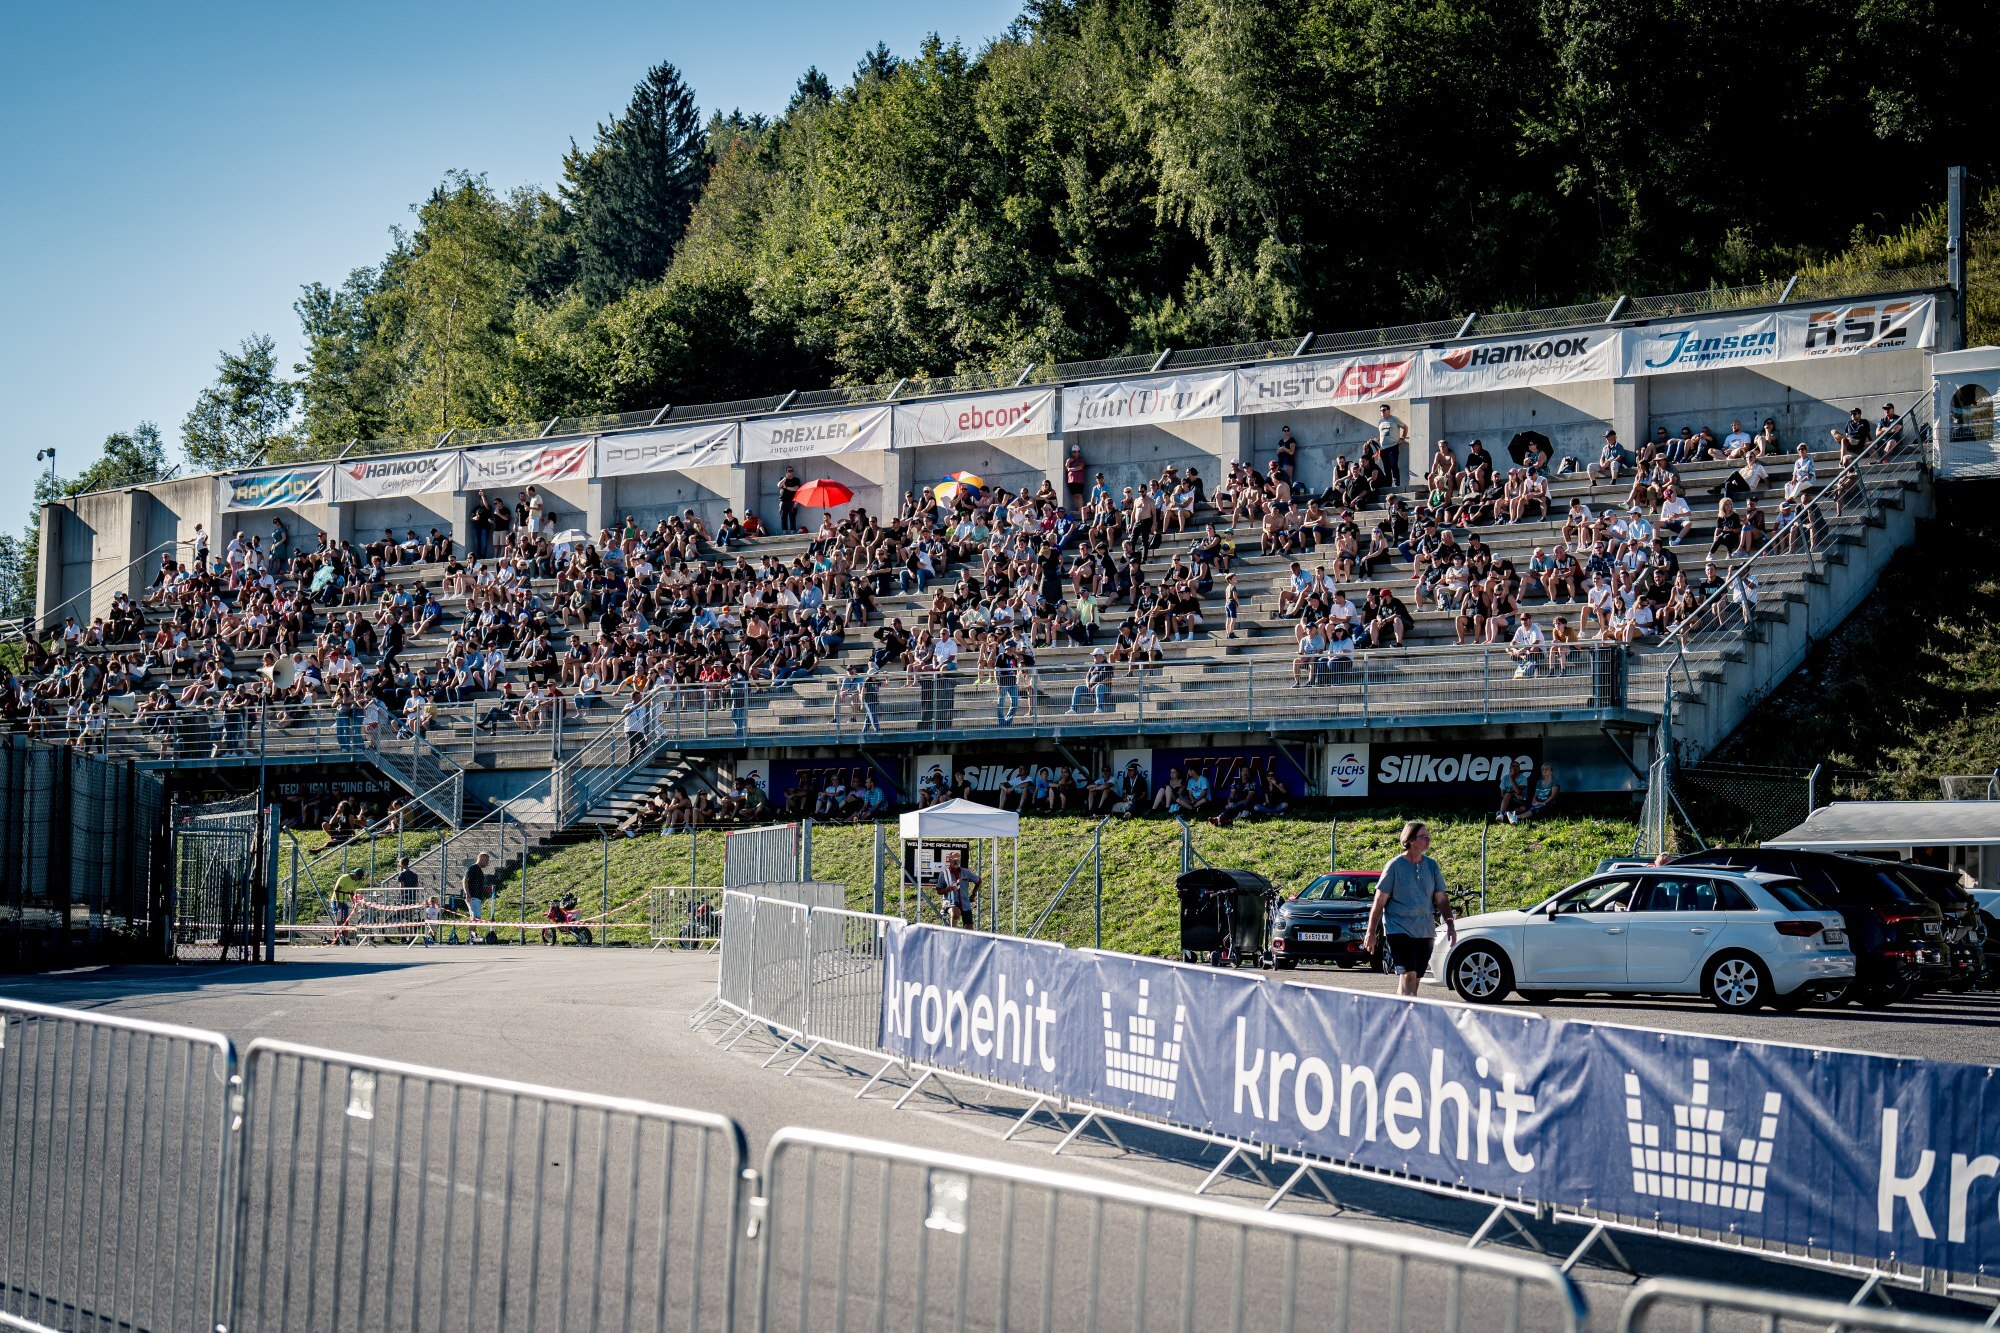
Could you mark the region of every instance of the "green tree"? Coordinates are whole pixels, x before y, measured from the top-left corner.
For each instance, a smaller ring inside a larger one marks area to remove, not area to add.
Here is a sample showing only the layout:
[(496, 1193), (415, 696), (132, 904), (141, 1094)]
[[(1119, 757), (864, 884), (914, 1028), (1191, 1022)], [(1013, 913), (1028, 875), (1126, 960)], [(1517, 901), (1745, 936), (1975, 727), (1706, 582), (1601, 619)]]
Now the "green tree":
[(809, 107), (824, 105), (832, 100), (833, 92), (830, 82), (825, 75), (816, 65), (811, 65), (799, 80), (784, 114), (789, 116)]
[(296, 386), (278, 376), (273, 339), (267, 334), (254, 334), (242, 342), (236, 352), (222, 351), (215, 383), (202, 390), (181, 425), (182, 447), (190, 461), (201, 468), (217, 470), (253, 462), (272, 446), (286, 440), (297, 396)]
[(393, 329), (385, 327), (384, 275), (398, 268), (397, 257), (382, 266), (354, 269), (338, 289), (315, 282), (307, 285), (294, 305), (301, 327), (305, 358), (294, 366), (301, 405), (300, 428), (306, 448), (315, 455), (336, 452), (349, 441), (383, 435), (392, 428), (396, 382), (399, 377)]
[(407, 241), (408, 259), (397, 265), (382, 293), (383, 318), (397, 327), (400, 379), (395, 423), (399, 430), (423, 434), (494, 422), (507, 395), (514, 309), (519, 295), (521, 242), (517, 215), (494, 194), (483, 175), (453, 171), (417, 210), (418, 228)]
[(625, 112), (611, 123), (598, 125), (594, 144), (587, 153), (573, 143), (564, 163), (563, 198), (574, 216), (578, 288), (592, 304), (607, 304), (636, 284), (656, 280), (665, 272), (699, 194), (709, 167), (702, 125), (692, 92), (673, 65), (662, 63), (651, 68), (637, 87)]
[(35, 614), (42, 506), (64, 496), (145, 484), (172, 476), (160, 430), (152, 421), (141, 421), (133, 430), (113, 432), (105, 438), (100, 455), (70, 480), (38, 472), (34, 500), (22, 538), (0, 533), (0, 619), (25, 621)]

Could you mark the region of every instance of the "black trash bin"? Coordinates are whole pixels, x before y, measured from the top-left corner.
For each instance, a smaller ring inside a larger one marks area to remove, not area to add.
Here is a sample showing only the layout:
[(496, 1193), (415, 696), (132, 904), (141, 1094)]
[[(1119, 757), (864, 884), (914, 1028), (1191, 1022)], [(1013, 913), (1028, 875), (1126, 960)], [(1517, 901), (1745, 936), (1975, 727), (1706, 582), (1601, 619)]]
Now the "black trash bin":
[(1267, 941), (1268, 908), (1277, 891), (1263, 876), (1251, 871), (1202, 867), (1180, 875), (1175, 883), (1180, 905), (1181, 958), (1185, 961), (1211, 963), (1220, 966), (1261, 966)]

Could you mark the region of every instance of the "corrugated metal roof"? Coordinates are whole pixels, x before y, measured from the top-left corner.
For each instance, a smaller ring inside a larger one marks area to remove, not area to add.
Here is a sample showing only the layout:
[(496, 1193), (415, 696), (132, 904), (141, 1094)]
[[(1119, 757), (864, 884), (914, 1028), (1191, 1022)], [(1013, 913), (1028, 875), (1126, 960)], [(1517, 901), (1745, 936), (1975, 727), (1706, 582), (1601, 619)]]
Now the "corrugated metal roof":
[(1768, 846), (1826, 850), (1919, 846), (2000, 846), (2000, 801), (1836, 802), (1813, 812), (1804, 823), (1767, 842)]

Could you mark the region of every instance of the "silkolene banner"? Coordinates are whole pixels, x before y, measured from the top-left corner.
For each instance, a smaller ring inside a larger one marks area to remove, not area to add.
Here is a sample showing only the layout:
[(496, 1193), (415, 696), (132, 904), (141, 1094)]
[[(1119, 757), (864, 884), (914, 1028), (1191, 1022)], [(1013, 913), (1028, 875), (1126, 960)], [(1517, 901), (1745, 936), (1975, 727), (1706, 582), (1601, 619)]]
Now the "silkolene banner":
[(340, 461), (334, 465), (334, 494), (337, 501), (389, 498), (455, 490), (459, 483), (459, 455), (455, 452), (440, 452), (420, 455)]
[(1408, 351), (1400, 353), (1266, 364), (1237, 370), (1237, 414), (1249, 415), (1305, 408), (1362, 404), (1417, 395), (1418, 352)]
[(1775, 311), (1760, 315), (1728, 316), (1650, 324), (1626, 330), (1621, 374), (1629, 377), (1706, 370), (1725, 366), (1760, 364), (1782, 360), (1779, 344), (1779, 316)]
[(954, 399), (943, 399), (893, 407), (893, 441), (896, 448), (1048, 435), (1055, 430), (1056, 389), (1040, 388)]
[(1424, 351), (1422, 392), (1429, 397), (1616, 377), (1622, 365), (1620, 330), (1595, 329), (1477, 341)]
[(1062, 419), (1065, 432), (1223, 417), (1234, 414), (1236, 378), (1233, 370), (1205, 374), (1151, 378), (1142, 380), (1102, 382), (1065, 386), (1062, 391)]
[(843, 411), (782, 417), (757, 418), (741, 423), (742, 462), (777, 461), (886, 449), (891, 445), (891, 409), (885, 405)]
[(880, 1035), (882, 1049), (925, 1065), (1016, 1084), (1307, 1155), (1500, 1194), (1969, 1273), (2000, 1262), (2000, 1083), (1981, 1067), (1658, 1032), (1263, 979), (1262, 974), (1216, 970), (925, 926), (889, 926)]
[(737, 425), (732, 421), (598, 437), (595, 475), (600, 477), (628, 475), (734, 463)]
[(546, 445), (531, 444), (470, 450), (462, 453), (463, 468), (461, 485), (470, 489), (488, 486), (522, 485), (589, 476), (594, 442), (590, 437)]
[(1927, 295), (1886, 301), (1786, 310), (1780, 313), (1780, 343), (1785, 359), (1812, 359), (1869, 352), (1927, 348), (1936, 345), (1936, 299)]
[(332, 467), (324, 464), (277, 471), (222, 476), (218, 481), (220, 509), (225, 512), (277, 508), (326, 503), (332, 498)]

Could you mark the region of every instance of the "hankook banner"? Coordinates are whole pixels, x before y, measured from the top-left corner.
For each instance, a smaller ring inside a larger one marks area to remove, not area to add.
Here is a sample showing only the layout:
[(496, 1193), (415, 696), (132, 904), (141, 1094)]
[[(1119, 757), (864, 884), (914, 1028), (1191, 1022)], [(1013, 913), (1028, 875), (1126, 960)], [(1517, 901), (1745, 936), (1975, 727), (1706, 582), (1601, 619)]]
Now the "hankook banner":
[(896, 405), (894, 409), (893, 441), (897, 448), (1048, 435), (1055, 430), (1056, 389), (1038, 388), (1006, 393)]
[(1067, 386), (1062, 391), (1062, 419), (1065, 432), (1214, 418), (1234, 415), (1236, 400), (1236, 376), (1234, 370), (1193, 375), (1156, 377), (1142, 380), (1099, 382)]
[(1444, 396), (1579, 381), (1609, 379), (1620, 374), (1622, 363), (1620, 330), (1612, 329), (1587, 330), (1486, 340), (1428, 349), (1424, 352), (1422, 392), (1428, 396)]
[(460, 455), (455, 452), (437, 452), (419, 455), (344, 460), (335, 464), (334, 496), (337, 501), (391, 498), (455, 490), (459, 485)]
[(218, 481), (220, 510), (226, 512), (327, 504), (332, 498), (332, 466), (321, 464), (281, 470), (222, 476)]
[(600, 477), (630, 475), (734, 463), (737, 424), (731, 421), (602, 436), (597, 441), (596, 474)]
[(1418, 352), (1406, 351), (1343, 358), (1273, 363), (1239, 369), (1236, 373), (1237, 413), (1247, 415), (1306, 408), (1363, 404), (1413, 396), (1416, 392)]
[(469, 450), (462, 454), (463, 468), (461, 485), (468, 490), (487, 486), (523, 485), (589, 476), (594, 440), (585, 438), (546, 445), (530, 444)]
[(844, 411), (752, 419), (741, 423), (742, 462), (779, 461), (888, 449), (891, 443), (891, 409), (886, 406), (874, 406)]

